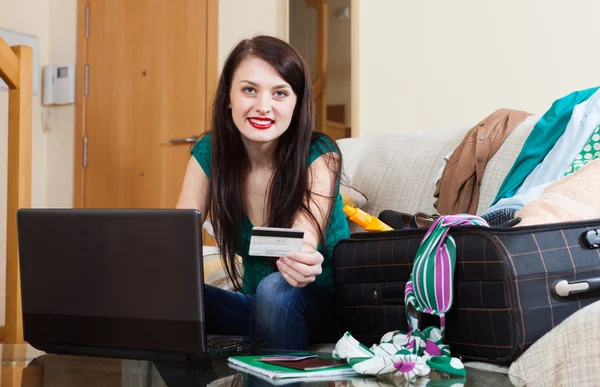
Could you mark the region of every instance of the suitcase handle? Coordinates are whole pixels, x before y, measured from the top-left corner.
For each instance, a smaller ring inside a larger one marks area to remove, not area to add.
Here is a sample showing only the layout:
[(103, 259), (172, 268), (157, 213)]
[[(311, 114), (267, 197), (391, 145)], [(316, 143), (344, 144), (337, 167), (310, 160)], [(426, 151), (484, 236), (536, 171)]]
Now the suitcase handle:
[(582, 243), (586, 248), (591, 249), (595, 249), (600, 248), (600, 234), (598, 230), (597, 229), (593, 229), (586, 232), (585, 232), (581, 235), (581, 239)]
[(584, 280), (572, 281), (563, 280), (559, 281), (554, 284), (554, 291), (557, 296), (562, 297), (567, 297), (572, 295), (577, 294), (585, 293), (600, 289), (600, 277), (596, 277), (598, 278), (593, 278)]

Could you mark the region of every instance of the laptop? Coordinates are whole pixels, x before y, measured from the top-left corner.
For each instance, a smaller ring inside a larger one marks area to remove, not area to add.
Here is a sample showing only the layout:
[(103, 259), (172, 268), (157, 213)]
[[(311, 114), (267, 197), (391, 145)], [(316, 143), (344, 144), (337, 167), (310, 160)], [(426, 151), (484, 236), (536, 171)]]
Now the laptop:
[(211, 336), (206, 334), (203, 292), (202, 217), (197, 210), (169, 209), (20, 209), (17, 214), (24, 339), (34, 347), (48, 353), (54, 353), (165, 361), (199, 361), (241, 353), (266, 344), (250, 342), (247, 337)]

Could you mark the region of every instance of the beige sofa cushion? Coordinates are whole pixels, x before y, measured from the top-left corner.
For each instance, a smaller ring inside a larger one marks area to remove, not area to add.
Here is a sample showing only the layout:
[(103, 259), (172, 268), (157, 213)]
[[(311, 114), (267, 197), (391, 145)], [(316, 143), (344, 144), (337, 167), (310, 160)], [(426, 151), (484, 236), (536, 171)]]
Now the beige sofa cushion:
[(524, 143), (541, 116), (537, 115), (533, 115), (524, 120), (521, 124), (514, 129), (510, 136), (506, 139), (501, 147), (487, 164), (481, 183), (480, 197), (477, 214), (482, 214), (485, 210), (489, 208), (496, 196), (502, 183), (513, 165), (522, 148)]
[(535, 343), (510, 366), (509, 374), (524, 380), (528, 386), (595, 386), (599, 385), (600, 372), (598, 368), (600, 364), (600, 302), (596, 302), (573, 314), (552, 330), (546, 334)]
[[(369, 201), (363, 209), (376, 216), (384, 209), (392, 209), (409, 213), (420, 211), (431, 213), (435, 212), (433, 195), (435, 191), (436, 183), (447, 160), (472, 125), (448, 129), (382, 134), (373, 136), (343, 139), (338, 141), (343, 157), (343, 167), (345, 183), (364, 193)], [(505, 141), (494, 157), (488, 162), (481, 186), (480, 201), (477, 213), (481, 214), (490, 204), (520, 151), (524, 142), (540, 116), (531, 116), (521, 123)]]
[(347, 183), (365, 194), (369, 201), (363, 210), (377, 216), (382, 209), (393, 209), (412, 213), (417, 211), (434, 212), (433, 203), (433, 193), (435, 189), (435, 178), (445, 163), (444, 157), (456, 147), (470, 127), (465, 126), (447, 130), (389, 133), (373, 136), (344, 139), (338, 141), (343, 156), (343, 179), (347, 177)]

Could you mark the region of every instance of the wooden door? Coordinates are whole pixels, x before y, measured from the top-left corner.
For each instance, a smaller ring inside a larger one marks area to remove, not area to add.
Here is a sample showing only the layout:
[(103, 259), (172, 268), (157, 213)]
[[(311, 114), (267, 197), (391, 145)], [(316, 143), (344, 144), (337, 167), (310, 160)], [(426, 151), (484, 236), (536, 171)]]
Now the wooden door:
[[(350, 103), (328, 104), (328, 99), (331, 95), (331, 90), (327, 88), (330, 81), (328, 70), (333, 65), (335, 69), (347, 58), (336, 55), (334, 64), (330, 62), (329, 39), (332, 38), (333, 52), (339, 49), (339, 45), (347, 44), (350, 49), (350, 30), (345, 41), (334, 41), (340, 38), (340, 24), (335, 20), (350, 17), (346, 13), (349, 9), (350, 0), (338, 0), (334, 2), (329, 0), (289, 0), (289, 15), (290, 30), (289, 37), (290, 42), (300, 53), (306, 61), (310, 69), (312, 77), (313, 101), (315, 112), (315, 122), (316, 130), (325, 133), (335, 140), (351, 136), (350, 127), (346, 125), (346, 110), (350, 108)], [(348, 61), (350, 61), (350, 52), (348, 52)], [(330, 6), (335, 8), (330, 13)], [(329, 32), (331, 27), (334, 35)], [(350, 63), (348, 62), (348, 70), (350, 70)], [(351, 82), (350, 75), (347, 82)], [(333, 25), (329, 24), (333, 20)], [(339, 73), (337, 79), (339, 83)], [(332, 15), (335, 19), (331, 19)]]
[(216, 84), (216, 31), (216, 0), (80, 0), (80, 19), (88, 22), (80, 24), (78, 62), (84, 82), (79, 84), (78, 135), (76, 142), (75, 206), (90, 208), (174, 208), (180, 191), (193, 138), (207, 129), (207, 108)]
[(316, 26), (316, 73), (313, 82), (313, 98), (315, 110), (315, 121), (316, 130), (328, 134), (327, 119), (327, 90), (328, 40), (328, 5), (327, 0), (303, 0), (310, 6), (315, 9), (317, 17)]
[(291, 0), (289, 20), (291, 26), (290, 43), (297, 49), (307, 62), (312, 78), (313, 100), (315, 119), (315, 129), (333, 137), (327, 121), (327, 78), (328, 56), (328, 0)]

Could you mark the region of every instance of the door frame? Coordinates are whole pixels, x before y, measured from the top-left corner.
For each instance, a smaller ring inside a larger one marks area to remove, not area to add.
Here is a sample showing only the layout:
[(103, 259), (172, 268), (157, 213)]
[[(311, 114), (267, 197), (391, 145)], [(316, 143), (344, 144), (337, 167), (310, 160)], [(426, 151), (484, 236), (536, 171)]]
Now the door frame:
[[(359, 0), (350, 0), (351, 28), (351, 119), (352, 123), (351, 128), (351, 137), (360, 137), (359, 116), (359, 62), (360, 58), (359, 53)], [(289, 0), (285, 0), (284, 9), (284, 34), (285, 40), (289, 43), (290, 38), (289, 33), (290, 28), (289, 24), (290, 10)]]
[[(75, 110), (74, 157), (74, 175), (73, 208), (83, 208), (84, 202), (85, 172), (83, 166), (83, 142), (85, 130), (85, 106), (86, 100), (84, 96), (84, 80), (85, 64), (87, 59), (86, 46), (86, 6), (89, 0), (77, 0), (77, 31), (76, 54), (76, 87)], [(205, 128), (210, 127), (210, 114), (213, 97), (217, 87), (218, 69), (218, 0), (205, 0), (207, 9), (207, 37), (206, 46), (207, 50), (206, 99), (206, 111)]]

